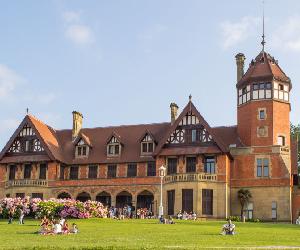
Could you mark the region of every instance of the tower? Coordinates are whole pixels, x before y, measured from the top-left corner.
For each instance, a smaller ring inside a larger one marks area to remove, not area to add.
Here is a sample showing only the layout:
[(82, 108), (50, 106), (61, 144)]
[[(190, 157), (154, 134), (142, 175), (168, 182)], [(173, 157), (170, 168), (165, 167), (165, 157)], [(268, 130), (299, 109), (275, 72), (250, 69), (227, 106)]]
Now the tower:
[[(292, 85), (290, 80), (279, 66), (278, 61), (273, 58), (270, 54), (266, 53), (263, 49), (254, 60), (252, 60), (246, 73), (241, 78), (236, 85), (237, 91), (237, 113), (238, 133), (242, 142), (246, 146), (271, 146), (273, 145), (290, 146), (290, 121), (289, 117), (290, 109), (290, 92)], [(237, 66), (241, 56), (236, 55)], [(241, 71), (238, 66), (238, 71)]]

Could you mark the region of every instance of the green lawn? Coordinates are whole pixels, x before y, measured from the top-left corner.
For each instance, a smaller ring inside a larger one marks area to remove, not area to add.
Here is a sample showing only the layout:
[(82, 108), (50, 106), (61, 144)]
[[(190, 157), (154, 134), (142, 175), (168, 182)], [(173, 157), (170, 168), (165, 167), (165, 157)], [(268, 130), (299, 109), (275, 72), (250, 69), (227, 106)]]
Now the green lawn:
[(231, 236), (223, 236), (219, 234), (224, 221), (210, 221), (206, 222), (196, 221), (176, 221), (176, 225), (164, 225), (158, 224), (156, 220), (127, 220), (121, 221), (106, 219), (85, 219), (76, 221), (80, 231), (79, 235), (67, 235), (43, 236), (34, 233), (39, 229), (39, 221), (35, 220), (26, 220), (24, 225), (18, 225), (16, 220), (13, 225), (8, 225), (6, 220), (0, 220), (0, 248), (3, 249), (107, 249), (191, 249), (214, 248), (235, 248), (242, 247), (246, 248), (258, 246), (265, 246), (269, 247), (274, 246), (300, 246), (300, 227), (295, 225), (283, 224), (261, 223), (236, 223), (237, 229), (237, 235)]

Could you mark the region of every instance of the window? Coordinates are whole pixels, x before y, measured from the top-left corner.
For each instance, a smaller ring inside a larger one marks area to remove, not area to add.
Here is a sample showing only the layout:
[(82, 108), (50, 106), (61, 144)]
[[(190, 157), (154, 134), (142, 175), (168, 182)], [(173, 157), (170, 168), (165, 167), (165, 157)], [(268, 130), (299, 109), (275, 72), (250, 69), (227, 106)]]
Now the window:
[(31, 164), (25, 164), (24, 171), (24, 179), (30, 179), (31, 177), (31, 172), (32, 168)]
[(47, 165), (45, 164), (40, 164), (40, 166), (39, 179), (46, 179)]
[(36, 152), (40, 152), (44, 151), (44, 149), (41, 145), (41, 143), (38, 139), (34, 139), (33, 142), (33, 151)]
[(210, 157), (205, 157), (204, 172), (207, 173), (211, 174), (215, 174), (215, 157), (213, 156), (208, 156)]
[(238, 94), (238, 104), (240, 105), (249, 101), (250, 101), (251, 97), (250, 92), (250, 85), (246, 85), (248, 86), (241, 88), (243, 89), (239, 89)]
[(107, 176), (109, 178), (116, 178), (117, 176), (117, 165), (108, 165)]
[(207, 215), (213, 215), (213, 190), (211, 189), (202, 189), (202, 214)]
[(31, 151), (31, 144), (29, 140), (26, 140), (25, 143), (25, 152), (27, 152)]
[(79, 167), (77, 166), (71, 166), (70, 169), (70, 178), (71, 180), (75, 180), (78, 179)]
[(88, 178), (91, 179), (93, 179), (97, 178), (98, 166), (96, 165), (93, 165), (89, 166)]
[(187, 157), (186, 160), (186, 172), (188, 173), (192, 172), (196, 172), (196, 157)]
[(168, 158), (167, 170), (167, 174), (169, 175), (172, 174), (176, 174), (177, 172), (177, 160), (178, 162), (177, 158)]
[(65, 178), (65, 170), (66, 166), (64, 165), (60, 165), (60, 180), (64, 180)]
[(107, 148), (107, 152), (109, 156), (118, 156), (120, 153), (120, 144), (118, 140), (113, 136), (109, 142)]
[(143, 139), (141, 143), (141, 153), (143, 154), (152, 153), (154, 150), (154, 143), (151, 136), (147, 134)]
[(42, 200), (43, 198), (43, 193), (32, 193), (31, 197), (34, 198), (38, 198)]
[(25, 198), (25, 193), (16, 193), (16, 198), (23, 198), (21, 199)]
[(274, 98), (281, 100), (288, 101), (289, 101), (289, 86), (287, 85), (281, 84), (277, 82), (274, 82)]
[(261, 159), (263, 158), (258, 158), (257, 161), (257, 177), (269, 177), (269, 159), (267, 158)]
[(245, 208), (244, 210), (244, 214), (247, 220), (248, 219), (253, 219), (253, 203), (251, 202), (249, 202)]
[(156, 163), (154, 162), (148, 162), (147, 165), (147, 176), (156, 176)]
[(10, 165), (9, 170), (9, 180), (14, 180), (15, 179), (16, 171), (16, 165)]
[(270, 82), (266, 82), (268, 83), (259, 83), (253, 84), (253, 99), (268, 99), (272, 98), (271, 91), (272, 86)]
[(277, 219), (277, 202), (276, 201), (272, 201), (272, 216), (271, 214), (272, 217), (271, 218), (275, 220)]
[(196, 142), (197, 132), (196, 128), (195, 130), (194, 128), (192, 131), (192, 142)]
[(127, 169), (127, 177), (136, 177), (137, 175), (137, 164), (135, 163), (130, 163), (132, 164), (128, 164)]
[(76, 157), (83, 157), (88, 155), (88, 151), (87, 147), (89, 146), (85, 145), (84, 146), (84, 141), (82, 140), (80, 140), (77, 145), (76, 148)]
[(264, 120), (266, 116), (265, 115), (265, 110), (264, 109), (260, 109), (259, 112), (259, 118), (260, 120)]
[(277, 144), (281, 146), (285, 146), (285, 137), (283, 136), (278, 136), (277, 140)]

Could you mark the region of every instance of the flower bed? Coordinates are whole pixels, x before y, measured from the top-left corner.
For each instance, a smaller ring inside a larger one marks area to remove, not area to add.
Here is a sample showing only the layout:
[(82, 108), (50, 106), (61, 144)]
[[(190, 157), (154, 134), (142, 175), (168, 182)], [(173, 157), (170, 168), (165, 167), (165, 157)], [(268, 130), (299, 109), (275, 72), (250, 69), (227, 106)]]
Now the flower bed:
[(95, 201), (90, 201), (82, 202), (71, 199), (56, 199), (42, 200), (37, 198), (31, 199), (28, 197), (24, 198), (8, 198), (0, 199), (0, 215), (7, 219), (9, 211), (13, 213), (14, 217), (18, 217), (21, 209), (25, 215), (30, 215), (36, 218), (40, 218), (44, 216), (50, 217), (79, 218), (86, 218), (97, 217), (102, 218), (107, 217), (108, 209), (104, 207), (102, 203)]

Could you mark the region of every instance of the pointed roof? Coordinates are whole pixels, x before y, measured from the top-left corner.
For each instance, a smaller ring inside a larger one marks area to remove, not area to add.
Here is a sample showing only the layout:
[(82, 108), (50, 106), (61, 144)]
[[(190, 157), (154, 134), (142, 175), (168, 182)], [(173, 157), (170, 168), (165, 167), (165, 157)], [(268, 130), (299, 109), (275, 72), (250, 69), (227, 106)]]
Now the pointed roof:
[(60, 151), (58, 139), (56, 137), (55, 130), (49, 126), (45, 124), (33, 116), (31, 115), (26, 115), (25, 117), (6, 145), (3, 149), (0, 154), (0, 160), (2, 159), (5, 154), (24, 126), (27, 124), (32, 127), (35, 131), (36, 134), (47, 154), (51, 160), (62, 160), (62, 156)]
[(167, 141), (170, 136), (175, 130), (183, 118), (188, 112), (192, 112), (199, 120), (200, 124), (201, 123), (211, 136), (213, 140), (223, 153), (224, 152), (228, 152), (226, 145), (223, 142), (215, 133), (215, 132), (209, 125), (198, 111), (192, 102), (190, 97), (190, 99), (188, 103), (183, 110), (179, 116), (172, 125), (169, 129), (165, 135), (160, 141), (154, 152), (157, 156)]
[(239, 87), (246, 84), (250, 82), (267, 81), (272, 81), (273, 79), (288, 83), (290, 84), (290, 88), (292, 87), (290, 78), (286, 75), (279, 65), (277, 60), (274, 59), (271, 55), (264, 51), (261, 51), (255, 59), (251, 61), (251, 62), (247, 71), (237, 84), (236, 86)]
[(88, 136), (86, 135), (81, 131), (80, 131), (78, 136), (77, 137), (74, 142), (74, 146), (75, 145), (82, 139), (85, 143), (87, 145), (90, 147), (92, 147), (91, 141), (90, 140)]

